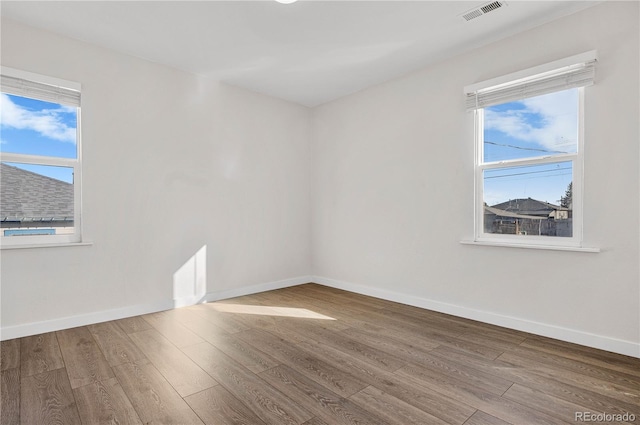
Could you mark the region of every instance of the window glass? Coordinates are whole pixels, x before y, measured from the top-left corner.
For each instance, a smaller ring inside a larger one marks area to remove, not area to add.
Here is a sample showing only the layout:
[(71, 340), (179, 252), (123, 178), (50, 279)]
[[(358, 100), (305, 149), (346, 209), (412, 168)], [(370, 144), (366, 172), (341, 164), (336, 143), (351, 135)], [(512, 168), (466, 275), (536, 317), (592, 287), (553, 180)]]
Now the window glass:
[(572, 237), (573, 233), (573, 215), (572, 186), (573, 166), (571, 161), (489, 169), (483, 171), (484, 199), (484, 232), (491, 234), (503, 234)]
[(73, 107), (19, 96), (2, 93), (0, 114), (1, 130), (0, 152), (68, 158), (77, 158), (77, 108)]
[(67, 167), (25, 164), (1, 162), (0, 167), (1, 189), (0, 216), (2, 220), (3, 236), (19, 237), (30, 235), (66, 235), (74, 233), (74, 195), (73, 168)]
[(575, 88), (484, 108), (483, 131), (483, 159), (484, 163), (538, 157), (559, 154), (577, 153), (578, 137), (579, 89)]

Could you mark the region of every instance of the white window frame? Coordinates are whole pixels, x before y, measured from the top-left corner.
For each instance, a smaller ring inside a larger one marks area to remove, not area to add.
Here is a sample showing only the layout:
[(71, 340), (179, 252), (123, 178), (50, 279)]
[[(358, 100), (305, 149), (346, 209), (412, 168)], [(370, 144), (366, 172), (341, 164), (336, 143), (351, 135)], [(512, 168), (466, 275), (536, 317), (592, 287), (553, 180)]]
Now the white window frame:
[[(527, 90), (531, 81), (540, 81), (541, 76), (558, 74), (588, 63), (594, 64), (597, 59), (597, 53), (592, 51), (575, 56), (465, 87), (468, 110), (473, 110), (475, 122), (474, 129), (474, 243), (504, 246), (549, 248), (554, 249), (583, 249), (583, 219), (584, 215), (583, 202), (584, 170), (584, 113), (585, 87), (593, 83), (593, 67), (590, 75), (567, 79), (567, 85), (557, 81), (542, 88), (538, 87), (533, 89), (534, 95), (555, 92), (572, 88), (577, 88), (579, 92), (578, 109), (578, 137), (576, 153), (556, 154), (520, 159), (484, 162), (484, 108), (480, 107), (483, 93), (496, 92), (506, 87), (510, 92), (505, 95), (498, 94), (503, 100), (491, 103), (486, 106), (504, 103), (533, 96), (529, 95), (519, 96), (518, 91)], [(572, 188), (573, 216), (571, 237), (553, 237), (549, 236), (493, 234), (484, 232), (484, 171), (490, 170), (523, 166), (551, 164), (549, 163), (572, 162)]]
[[(2, 86), (1, 91), (8, 94), (73, 106), (77, 108), (76, 146), (77, 152), (76, 159), (0, 152), (0, 161), (3, 162), (66, 167), (73, 169), (74, 209), (74, 230), (72, 234), (5, 236), (3, 231), (0, 235), (0, 248), (22, 248), (36, 246), (55, 246), (82, 243), (82, 219), (81, 184), (82, 180), (81, 153), (81, 107), (80, 103), (81, 83), (74, 82), (7, 67), (0, 66), (0, 75), (21, 80), (25, 83), (23, 87), (10, 87)], [(29, 89), (29, 83), (35, 83), (43, 89), (43, 91)], [(76, 100), (67, 101), (66, 96), (70, 94)]]

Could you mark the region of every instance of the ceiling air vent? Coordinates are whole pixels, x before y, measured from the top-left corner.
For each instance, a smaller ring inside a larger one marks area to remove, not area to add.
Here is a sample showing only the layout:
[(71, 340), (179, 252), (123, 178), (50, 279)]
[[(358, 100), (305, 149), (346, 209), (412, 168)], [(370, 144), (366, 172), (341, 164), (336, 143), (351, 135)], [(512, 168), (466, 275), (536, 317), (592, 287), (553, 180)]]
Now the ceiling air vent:
[(468, 11), (461, 15), (466, 21), (469, 21), (478, 17), (479, 17), (503, 7), (507, 5), (505, 1), (494, 1)]

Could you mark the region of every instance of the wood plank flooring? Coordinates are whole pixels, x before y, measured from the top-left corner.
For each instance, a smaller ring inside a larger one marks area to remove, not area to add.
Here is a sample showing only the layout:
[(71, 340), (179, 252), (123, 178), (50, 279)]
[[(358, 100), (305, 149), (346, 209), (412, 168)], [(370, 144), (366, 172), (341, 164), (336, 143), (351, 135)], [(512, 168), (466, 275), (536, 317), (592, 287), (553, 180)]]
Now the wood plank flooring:
[(0, 348), (0, 424), (166, 424), (325, 425), (344, 424), (525, 425), (577, 423), (576, 413), (623, 415), (600, 423), (640, 423), (640, 359), (628, 357), (312, 284), (308, 284), (269, 292), (2, 342)]

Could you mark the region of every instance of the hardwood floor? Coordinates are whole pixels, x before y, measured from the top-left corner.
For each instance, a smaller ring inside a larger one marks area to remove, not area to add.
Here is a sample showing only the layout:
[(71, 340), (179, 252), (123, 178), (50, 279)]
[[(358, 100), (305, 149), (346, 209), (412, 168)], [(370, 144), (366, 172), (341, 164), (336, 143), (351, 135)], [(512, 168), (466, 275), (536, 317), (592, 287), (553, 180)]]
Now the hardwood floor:
[(308, 284), (244, 297), (1, 342), (1, 381), (0, 424), (244, 424), (248, 425), (419, 424), (489, 425), (494, 424), (576, 424), (576, 414), (609, 414), (602, 423), (640, 423), (640, 359), (628, 357), (312, 284)]

